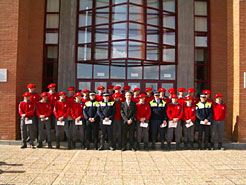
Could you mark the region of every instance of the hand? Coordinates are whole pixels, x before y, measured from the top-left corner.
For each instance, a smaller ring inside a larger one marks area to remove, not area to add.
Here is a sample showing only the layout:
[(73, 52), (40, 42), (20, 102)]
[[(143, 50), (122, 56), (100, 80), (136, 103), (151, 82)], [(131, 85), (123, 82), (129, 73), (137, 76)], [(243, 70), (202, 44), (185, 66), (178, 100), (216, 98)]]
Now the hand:
[(25, 118), (26, 114), (22, 114), (21, 117), (24, 118)]
[(40, 115), (40, 118), (43, 119), (45, 118), (45, 115)]
[(173, 120), (174, 122), (178, 122), (178, 118), (174, 118)]
[(45, 118), (41, 118), (41, 121), (45, 121)]
[(207, 124), (208, 122), (207, 118), (206, 120), (205, 118), (204, 123)]
[(107, 122), (109, 121), (109, 118), (107, 118), (103, 119)]
[(28, 121), (29, 120), (27, 116), (25, 119), (25, 121)]
[(191, 121), (192, 120), (187, 120), (186, 122), (188, 125)]
[(128, 125), (132, 124), (132, 120), (129, 120), (127, 121)]
[(95, 122), (95, 119), (93, 118), (91, 118), (91, 122)]
[(168, 125), (167, 124), (166, 120), (164, 120), (163, 123), (164, 126)]
[(140, 121), (143, 122), (145, 121), (145, 118), (141, 118)]
[(57, 120), (62, 121), (63, 121), (63, 119), (65, 118), (61, 117)]
[(76, 117), (76, 122), (79, 123), (80, 119), (80, 117), (78, 117), (77, 119)]

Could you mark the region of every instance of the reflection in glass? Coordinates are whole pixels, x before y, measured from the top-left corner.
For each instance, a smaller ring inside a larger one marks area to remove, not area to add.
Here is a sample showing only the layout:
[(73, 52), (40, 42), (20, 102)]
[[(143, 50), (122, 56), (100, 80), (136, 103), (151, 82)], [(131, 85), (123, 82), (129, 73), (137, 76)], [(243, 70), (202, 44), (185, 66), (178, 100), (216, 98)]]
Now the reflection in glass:
[(130, 58), (136, 58), (140, 59), (144, 58), (144, 43), (139, 42), (135, 42), (129, 41), (129, 48), (128, 52), (130, 53), (128, 53)]
[(127, 31), (127, 24), (125, 23), (121, 23), (119, 24), (113, 24), (112, 27), (112, 40), (115, 40), (126, 39)]
[(144, 79), (159, 79), (159, 65), (155, 65), (153, 66), (144, 66)]
[(142, 66), (138, 66), (140, 67), (128, 67), (127, 70), (127, 78), (130, 79), (142, 79)]
[(78, 9), (82, 10), (91, 9), (92, 7), (92, 0), (80, 0), (79, 6), (80, 8)]
[(46, 28), (58, 28), (59, 24), (59, 15), (57, 14), (47, 14), (46, 19)]
[(175, 65), (161, 65), (160, 72), (160, 76), (162, 80), (175, 80), (176, 78), (176, 69)]
[(206, 32), (207, 32), (207, 18), (205, 17), (206, 18), (202, 17), (195, 17), (195, 31)]
[(102, 24), (109, 23), (109, 8), (105, 8), (103, 9), (96, 9), (95, 18), (95, 24)]
[(145, 32), (144, 27), (144, 25), (132, 23), (129, 23), (129, 39), (133, 39), (143, 41), (144, 39)]
[(152, 88), (153, 92), (156, 91), (157, 91), (158, 86), (157, 83), (146, 83), (145, 86), (145, 88)]
[(92, 24), (92, 11), (88, 11), (81, 13), (79, 16), (79, 27), (81, 27), (88, 26)]
[(207, 2), (197, 1), (195, 1), (195, 15), (207, 16)]
[(82, 78), (91, 79), (92, 77), (92, 64), (82, 64), (78, 63), (77, 66), (77, 78)]
[(59, 12), (59, 0), (47, 0), (47, 10), (45, 11), (50, 12)]
[(146, 53), (147, 51), (147, 57), (146, 55), (147, 60), (158, 60), (159, 58), (159, 49), (157, 45), (147, 44), (147, 49)]
[(163, 0), (163, 10), (171, 12), (175, 12), (175, 0)]
[(160, 34), (159, 28), (150, 26), (147, 26), (147, 41), (150, 42), (159, 43), (159, 32)]
[(206, 63), (208, 62), (208, 50), (206, 49), (195, 49), (195, 60), (197, 64)]
[(163, 44), (165, 44), (175, 46), (175, 32), (169, 32), (165, 30), (164, 29), (163, 38)]
[(46, 46), (45, 49), (45, 61), (57, 61), (57, 46)]
[(95, 42), (108, 41), (108, 33), (109, 29), (108, 31), (108, 26), (97, 26), (95, 29)]
[(173, 84), (174, 83), (162, 83), (162, 88), (164, 88), (168, 91), (170, 89), (174, 87)]
[(175, 20), (175, 16), (167, 15), (163, 15), (163, 27), (168, 28), (175, 29), (176, 25)]
[(129, 85), (131, 87), (131, 91), (132, 91), (136, 88), (140, 88), (140, 83), (128, 83), (128, 87)]
[(106, 6), (110, 5), (109, 4), (109, 0), (97, 0), (95, 1), (96, 3), (95, 2), (96, 8)]
[(45, 43), (48, 44), (58, 44), (58, 33), (46, 33), (46, 39)]
[(83, 30), (79, 30), (78, 35), (78, 42), (79, 44), (90, 43), (91, 41), (91, 28), (86, 28)]
[(79, 46), (78, 49), (78, 59), (79, 61), (83, 61), (90, 60), (91, 58), (91, 46), (89, 45), (85, 45), (83, 46)]
[(126, 68), (124, 67), (111, 66), (111, 79), (125, 79), (125, 72)]
[(96, 44), (94, 48), (94, 55), (95, 59), (107, 59), (108, 57), (108, 44), (106, 43), (99, 43), (101, 44)]
[(163, 61), (166, 62), (175, 62), (175, 48), (163, 48)]
[(125, 41), (123, 42), (112, 42), (111, 57), (114, 58), (123, 58), (127, 57), (127, 53), (126, 46), (127, 46)]
[(86, 89), (91, 90), (91, 82), (79, 82), (79, 90), (82, 90)]
[(105, 82), (95, 82), (95, 89), (96, 89), (100, 86), (106, 87), (107, 85), (107, 83)]
[(151, 9), (147, 9), (147, 24), (150, 24), (158, 26), (159, 24), (159, 11)]
[(109, 77), (109, 66), (107, 65), (94, 65), (94, 78), (101, 79), (108, 79)]
[(124, 21), (127, 20), (127, 5), (122, 5), (118, 6), (112, 7), (112, 22)]
[(112, 0), (112, 4), (118, 4), (127, 2), (129, 0)]
[(133, 5), (129, 5), (129, 20), (143, 23), (144, 21), (144, 12), (143, 7), (141, 7)]
[(156, 8), (159, 9), (159, 0), (148, 0), (147, 2), (147, 6), (150, 7)]
[(198, 47), (207, 47), (207, 36), (196, 36), (195, 39), (195, 46)]

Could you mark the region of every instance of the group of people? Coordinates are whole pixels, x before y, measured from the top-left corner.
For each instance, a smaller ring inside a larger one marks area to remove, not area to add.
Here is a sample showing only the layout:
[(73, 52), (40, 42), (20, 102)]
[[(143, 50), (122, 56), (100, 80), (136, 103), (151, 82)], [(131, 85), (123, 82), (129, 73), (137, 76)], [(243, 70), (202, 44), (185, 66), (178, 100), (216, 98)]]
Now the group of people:
[[(173, 87), (168, 90), (168, 96), (166, 96), (166, 88), (160, 88), (154, 93), (151, 88), (146, 88), (144, 94), (140, 94), (140, 88), (135, 88), (131, 93), (131, 88), (128, 86), (123, 87), (123, 94), (120, 86), (108, 86), (105, 92), (105, 87), (101, 86), (97, 88), (98, 93), (92, 92), (86, 89), (76, 92), (74, 87), (67, 88), (68, 94), (64, 91), (57, 93), (55, 90), (57, 85), (53, 83), (48, 86), (49, 92), (43, 92), (40, 96), (35, 92), (36, 84), (27, 84), (28, 91), (23, 94), (24, 100), (20, 102), (19, 107), (21, 134), (23, 143), (21, 148), (27, 148), (27, 139), (29, 136), (31, 148), (35, 148), (34, 142), (36, 135), (38, 142), (37, 148), (42, 148), (45, 138), (48, 144), (48, 148), (52, 148), (51, 133), (51, 129), (55, 128), (56, 148), (60, 148), (60, 143), (61, 137), (65, 132), (68, 144), (68, 149), (76, 148), (76, 143), (79, 139), (81, 149), (90, 149), (90, 146), (97, 150), (101, 150), (105, 149), (105, 142), (111, 151), (117, 149), (125, 151), (129, 140), (129, 150), (140, 150), (142, 139), (144, 144), (142, 149), (149, 150), (149, 141), (151, 141), (151, 149), (156, 149), (156, 141), (160, 140), (162, 149), (171, 150), (171, 142), (175, 141), (177, 150), (180, 149), (180, 143), (184, 142), (184, 149), (194, 149), (194, 135), (198, 130), (198, 149), (214, 149), (215, 135), (218, 134), (218, 149), (223, 149), (224, 122), (226, 115), (226, 106), (222, 99), (224, 97), (220, 94), (216, 94), (212, 100), (210, 90), (204, 90), (200, 97), (195, 97), (195, 90), (191, 88), (187, 90), (187, 95), (185, 96), (186, 89), (182, 88), (178, 88), (178, 95)], [(99, 129), (101, 129), (100, 142), (98, 141)]]

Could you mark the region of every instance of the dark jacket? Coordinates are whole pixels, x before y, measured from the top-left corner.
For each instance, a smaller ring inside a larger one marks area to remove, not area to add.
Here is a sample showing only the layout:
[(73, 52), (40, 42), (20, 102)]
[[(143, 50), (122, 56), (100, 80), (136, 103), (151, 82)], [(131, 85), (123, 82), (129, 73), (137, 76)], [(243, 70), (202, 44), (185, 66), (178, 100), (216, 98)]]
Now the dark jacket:
[(98, 114), (101, 119), (109, 118), (111, 120), (113, 119), (116, 112), (116, 109), (114, 105), (114, 102), (109, 100), (108, 102), (103, 102), (105, 101), (100, 102), (100, 104), (98, 110)]
[(201, 103), (203, 102), (200, 102), (196, 104), (196, 116), (198, 120), (203, 121), (206, 119), (210, 121), (211, 121), (213, 117), (213, 113), (212, 104), (207, 102)]
[(91, 100), (85, 103), (83, 113), (86, 120), (88, 120), (90, 118), (94, 118), (96, 121), (99, 117), (97, 113), (97, 109), (98, 111), (99, 104), (98, 102), (94, 100)]
[(124, 102), (122, 102), (121, 105), (121, 114), (122, 118), (125, 123), (129, 120), (132, 119), (130, 120), (135, 121), (136, 119), (136, 112), (137, 110), (136, 103), (131, 101), (130, 104), (130, 105), (129, 107), (126, 101)]
[(161, 100), (160, 99), (160, 103), (157, 103), (155, 99), (151, 101), (150, 100), (150, 104), (149, 102), (151, 109), (151, 115), (150, 120), (163, 120), (161, 121), (166, 120), (166, 121), (168, 120), (167, 113), (167, 103), (165, 101)]

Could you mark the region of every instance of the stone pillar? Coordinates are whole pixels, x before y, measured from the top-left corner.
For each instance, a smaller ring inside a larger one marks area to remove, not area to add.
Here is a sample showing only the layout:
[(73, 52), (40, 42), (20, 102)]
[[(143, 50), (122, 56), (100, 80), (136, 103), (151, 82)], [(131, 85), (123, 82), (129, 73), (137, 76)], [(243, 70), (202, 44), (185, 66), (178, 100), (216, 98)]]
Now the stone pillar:
[(77, 0), (61, 0), (60, 21), (59, 45), (59, 54), (58, 75), (58, 91), (65, 90), (70, 86), (75, 86), (75, 46), (76, 30), (77, 4)]
[(193, 11), (194, 7), (193, 0), (178, 0), (178, 53), (177, 84), (177, 88), (183, 87), (187, 89), (188, 88), (190, 88), (194, 86), (194, 15)]

